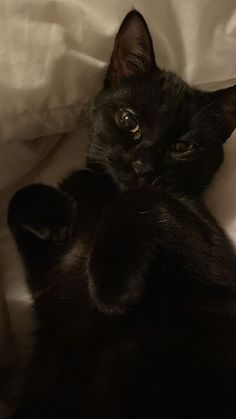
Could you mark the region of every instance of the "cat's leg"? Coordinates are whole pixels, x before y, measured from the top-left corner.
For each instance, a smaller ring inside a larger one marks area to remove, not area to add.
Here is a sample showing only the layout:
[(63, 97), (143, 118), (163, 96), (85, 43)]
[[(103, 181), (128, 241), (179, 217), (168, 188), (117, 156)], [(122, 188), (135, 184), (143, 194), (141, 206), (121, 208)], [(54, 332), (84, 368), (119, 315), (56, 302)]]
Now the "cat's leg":
[(98, 222), (104, 209), (108, 206), (116, 192), (115, 186), (111, 178), (105, 174), (97, 172), (91, 169), (84, 169), (74, 172), (60, 183), (59, 188), (61, 191), (72, 197), (78, 203), (79, 219), (79, 224), (78, 228), (82, 230), (89, 230), (94, 229)]
[[(15, 239), (25, 265), (27, 281), (32, 294), (35, 317), (37, 324), (34, 343), (35, 349), (33, 358), (26, 371), (23, 396), (19, 406), (10, 419), (50, 419), (55, 418), (41, 394), (46, 386), (48, 376), (52, 377), (50, 355), (52, 350), (52, 357), (56, 359), (58, 336), (59, 332), (55, 333), (55, 329), (63, 329), (67, 311), (71, 310), (66, 296), (67, 288), (63, 275), (63, 270), (60, 266), (64, 256), (74, 243), (74, 237), (77, 232), (77, 205), (74, 199), (57, 189), (46, 185), (36, 184), (25, 188), (17, 192), (10, 202), (8, 214), (8, 222)], [(37, 347), (42, 345), (43, 349), (38, 357)], [(51, 343), (55, 340), (55, 346)]]
[(89, 290), (92, 300), (100, 311), (110, 314), (121, 314), (125, 312), (135, 305), (141, 297), (144, 289), (144, 283), (150, 269), (150, 263), (155, 249), (154, 242), (153, 229), (145, 222), (146, 216), (146, 207), (143, 207), (144, 215), (142, 215), (142, 209), (135, 206), (135, 202), (130, 198), (134, 195), (131, 191), (119, 195), (111, 204), (107, 210), (98, 226), (93, 247), (88, 265), (88, 270)]
[(42, 269), (47, 268), (49, 263), (54, 263), (56, 258), (63, 252), (63, 245), (68, 244), (73, 234), (76, 234), (73, 230), (77, 222), (77, 234), (81, 231), (91, 230), (95, 228), (103, 210), (109, 203), (114, 192), (114, 187), (110, 179), (92, 170), (85, 169), (73, 173), (67, 178), (61, 182), (58, 189), (53, 187), (41, 184), (37, 184), (26, 187), (16, 193), (10, 203), (8, 213), (8, 222), (11, 230), (16, 240), (17, 245), (25, 260), (27, 267), (38, 269)]
[(54, 266), (73, 245), (76, 239), (82, 237), (84, 232), (86, 233), (86, 241), (90, 236), (92, 237), (103, 210), (108, 204), (114, 192), (114, 188), (111, 181), (106, 177), (92, 170), (82, 170), (73, 173), (60, 184), (58, 189), (53, 187), (41, 184), (32, 185), (22, 189), (15, 194), (10, 203), (8, 213), (8, 222), (24, 262), (32, 290), (37, 292), (40, 289), (47, 286), (47, 277), (49, 281), (52, 275), (45, 275), (49, 270), (50, 267)]
[[(151, 188), (151, 187), (120, 194), (118, 198), (112, 202), (98, 227), (93, 249), (90, 258), (88, 266), (90, 295), (95, 304), (100, 311), (108, 313), (124, 313), (138, 303), (143, 295), (151, 269), (154, 267), (157, 281), (168, 278), (192, 278), (192, 276), (205, 287), (212, 286), (226, 289), (231, 286), (236, 276), (236, 261), (234, 249), (222, 230), (201, 203), (168, 191), (163, 188)], [(191, 287), (193, 282), (189, 281)]]
[(72, 198), (53, 187), (40, 184), (36, 184), (24, 188), (15, 194), (10, 203), (8, 213), (8, 224), (14, 236), (19, 250), (24, 260), (27, 269), (29, 273), (42, 272), (55, 263), (57, 259), (64, 251), (64, 249), (71, 240), (73, 227), (76, 221), (76, 204)]

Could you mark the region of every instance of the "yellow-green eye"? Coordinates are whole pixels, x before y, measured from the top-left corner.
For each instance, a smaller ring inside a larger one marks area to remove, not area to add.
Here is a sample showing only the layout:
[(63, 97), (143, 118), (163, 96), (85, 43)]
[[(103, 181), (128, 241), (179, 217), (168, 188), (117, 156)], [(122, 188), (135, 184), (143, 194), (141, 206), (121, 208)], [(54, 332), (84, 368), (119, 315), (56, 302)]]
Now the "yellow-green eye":
[(172, 147), (172, 151), (176, 153), (186, 153), (191, 151), (195, 148), (195, 144), (192, 142), (188, 140), (183, 140), (173, 144)]
[(125, 109), (121, 109), (119, 113), (118, 120), (120, 127), (128, 131), (133, 134), (134, 138), (135, 139), (139, 139), (141, 135), (141, 132), (139, 123), (136, 116), (130, 111)]

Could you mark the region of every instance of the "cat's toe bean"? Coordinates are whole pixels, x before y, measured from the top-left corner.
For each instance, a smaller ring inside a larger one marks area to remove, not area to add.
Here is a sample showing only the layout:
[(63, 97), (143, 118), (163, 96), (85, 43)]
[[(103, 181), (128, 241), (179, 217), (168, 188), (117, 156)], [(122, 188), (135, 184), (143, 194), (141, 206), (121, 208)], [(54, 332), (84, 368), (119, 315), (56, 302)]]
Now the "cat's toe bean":
[(64, 194), (53, 187), (40, 184), (36, 184), (27, 187), (17, 192), (11, 200), (8, 213), (8, 222), (11, 229), (14, 233), (21, 232), (27, 233), (41, 240), (52, 240), (58, 243), (62, 242), (68, 237), (74, 218), (74, 206), (72, 201)]

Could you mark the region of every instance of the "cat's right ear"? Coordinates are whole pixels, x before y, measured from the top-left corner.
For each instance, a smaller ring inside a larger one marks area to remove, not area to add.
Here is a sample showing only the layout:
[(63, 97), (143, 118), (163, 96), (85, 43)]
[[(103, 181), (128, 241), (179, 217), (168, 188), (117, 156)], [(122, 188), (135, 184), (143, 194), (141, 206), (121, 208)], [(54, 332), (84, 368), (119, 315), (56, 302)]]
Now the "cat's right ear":
[(157, 68), (151, 36), (147, 25), (142, 15), (138, 11), (134, 10), (129, 12), (123, 21), (116, 37), (114, 46), (110, 62), (105, 80), (105, 87), (119, 84), (123, 80), (152, 70)]
[(203, 93), (203, 98), (205, 98), (208, 109), (208, 114), (212, 113), (213, 115), (217, 117), (220, 122), (222, 142), (225, 142), (236, 128), (236, 85), (230, 87), (210, 92)]

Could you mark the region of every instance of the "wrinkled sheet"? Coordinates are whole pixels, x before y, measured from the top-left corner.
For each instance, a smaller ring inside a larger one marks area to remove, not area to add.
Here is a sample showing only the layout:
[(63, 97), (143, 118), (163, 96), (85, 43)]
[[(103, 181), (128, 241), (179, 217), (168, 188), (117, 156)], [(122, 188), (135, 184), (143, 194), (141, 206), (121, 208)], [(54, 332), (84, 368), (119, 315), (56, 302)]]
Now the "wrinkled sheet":
[[(192, 84), (207, 89), (215, 89), (236, 83), (236, 0), (138, 0), (133, 2), (126, 0), (1, 0), (0, 5), (0, 212), (0, 374), (2, 366), (15, 361), (14, 349), (17, 348), (18, 360), (23, 367), (32, 348), (28, 333), (33, 329), (34, 319), (29, 308), (31, 302), (24, 278), (21, 262), (6, 225), (6, 210), (10, 197), (19, 187), (37, 181), (43, 181), (54, 185), (72, 169), (83, 167), (88, 134), (80, 113), (83, 107), (101, 87), (117, 29), (126, 13), (134, 6), (143, 13), (149, 25), (153, 38), (158, 64), (163, 68), (173, 70)], [(225, 146), (225, 161), (206, 196), (207, 204), (236, 244), (236, 133)], [(2, 390), (0, 386), (0, 419), (5, 407), (1, 401)], [(63, 132), (72, 131), (69, 135)]]
[(236, 4), (234, 0), (108, 0), (1, 0), (0, 7), (0, 141), (30, 139), (45, 135), (68, 131), (74, 128), (81, 108), (100, 88), (111, 50), (115, 34), (125, 14), (134, 7), (141, 11), (147, 20), (154, 40), (154, 45), (159, 65), (174, 71), (192, 84), (214, 88), (216, 84), (233, 84), (236, 79)]

